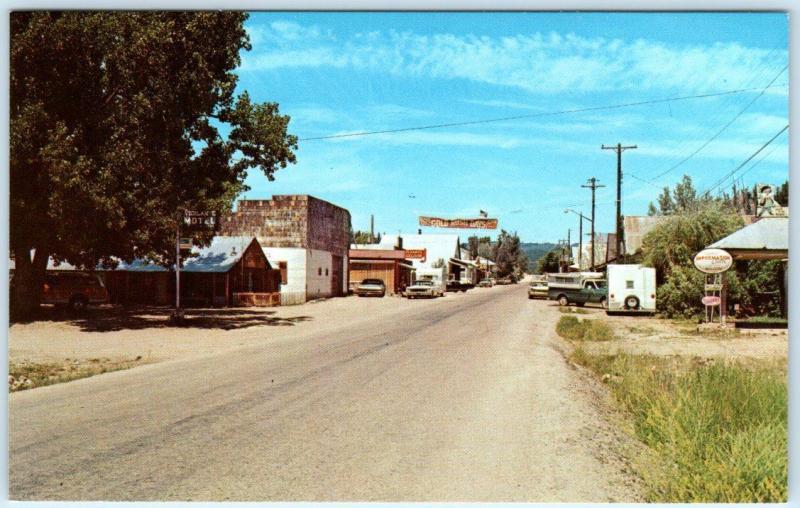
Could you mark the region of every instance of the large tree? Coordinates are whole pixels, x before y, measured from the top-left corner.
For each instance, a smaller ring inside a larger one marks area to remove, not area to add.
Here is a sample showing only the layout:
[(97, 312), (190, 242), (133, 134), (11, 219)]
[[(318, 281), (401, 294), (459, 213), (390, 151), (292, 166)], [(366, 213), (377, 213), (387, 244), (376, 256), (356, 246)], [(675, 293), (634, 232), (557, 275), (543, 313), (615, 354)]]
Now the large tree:
[(11, 312), (22, 317), (38, 307), (41, 285), (49, 256), (84, 267), (147, 256), (169, 265), (172, 259), (178, 210), (182, 207), (221, 212), (229, 210), (236, 195), (246, 189), (244, 182), (248, 168), (258, 168), (271, 180), (275, 171), (295, 161), (296, 138), (287, 133), (289, 117), (280, 115), (277, 103), (254, 104), (246, 93), (235, 94), (241, 50), (250, 50), (242, 13), (120, 12), (17, 12), (11, 14), (10, 137), (10, 246), (16, 267)]

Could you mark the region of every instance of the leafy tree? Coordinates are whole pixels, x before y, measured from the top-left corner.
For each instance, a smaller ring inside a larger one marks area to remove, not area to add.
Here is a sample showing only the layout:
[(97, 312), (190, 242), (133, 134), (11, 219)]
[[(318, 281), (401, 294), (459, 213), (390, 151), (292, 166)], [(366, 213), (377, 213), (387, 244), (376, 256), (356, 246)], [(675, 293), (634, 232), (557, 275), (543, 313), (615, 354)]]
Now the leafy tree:
[(776, 200), (781, 206), (785, 207), (789, 207), (789, 186), (788, 181), (786, 181), (777, 188), (775, 195)]
[(434, 268), (442, 268), (444, 267), (446, 263), (444, 258), (439, 258), (432, 262), (431, 267)]
[(380, 233), (377, 233), (373, 238), (369, 231), (357, 231), (353, 233), (352, 242), (350, 243), (359, 244), (366, 244), (379, 243), (381, 239)]
[(677, 183), (673, 191), (674, 209), (675, 212), (681, 212), (691, 210), (697, 206), (698, 202), (697, 195), (690, 176), (685, 174), (680, 182)]
[(505, 277), (513, 275), (518, 275), (526, 269), (527, 265), (527, 256), (521, 251), (520, 240), (516, 233), (510, 234), (502, 229), (497, 241), (493, 247), (494, 260), (497, 265), (497, 272), (499, 277)]
[(561, 248), (554, 248), (541, 257), (537, 262), (536, 272), (540, 274), (549, 273), (554, 273), (559, 271), (560, 263), (562, 252)]
[(664, 280), (676, 266), (690, 266), (696, 253), (712, 243), (742, 227), (744, 221), (726, 205), (714, 202), (708, 202), (699, 208), (682, 212), (668, 217), (644, 236), (642, 247), (643, 263), (656, 268), (660, 280)]
[[(41, 286), (49, 256), (85, 267), (146, 256), (171, 265), (179, 208), (184, 207), (221, 213), (230, 209), (236, 196), (246, 188), (244, 181), (249, 168), (258, 168), (271, 180), (275, 171), (295, 161), (296, 137), (287, 133), (289, 116), (280, 115), (277, 103), (254, 104), (246, 92), (235, 95), (240, 52), (251, 48), (243, 25), (247, 14), (232, 12), (12, 12), (10, 23), (10, 246), (16, 266), (11, 313), (22, 318), (38, 307)], [(198, 234), (197, 242), (209, 241), (210, 234)], [(230, 133), (224, 138), (219, 131), (223, 128)]]

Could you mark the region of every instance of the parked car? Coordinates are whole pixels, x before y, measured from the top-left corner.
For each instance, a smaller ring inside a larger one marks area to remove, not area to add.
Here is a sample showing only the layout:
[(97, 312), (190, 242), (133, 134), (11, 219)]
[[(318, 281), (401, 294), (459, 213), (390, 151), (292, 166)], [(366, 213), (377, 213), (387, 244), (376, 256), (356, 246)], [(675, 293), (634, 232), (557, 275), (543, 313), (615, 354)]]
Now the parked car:
[(446, 286), (446, 291), (451, 292), (465, 292), (469, 289), (474, 288), (474, 285), (466, 283), (456, 280), (448, 280)]
[(599, 303), (606, 309), (608, 300), (608, 293), (606, 282), (602, 277), (602, 273), (586, 272), (587, 273), (551, 274), (548, 278), (548, 299), (558, 301), (559, 305), (566, 306), (572, 303), (582, 307), (587, 303)]
[(420, 268), (416, 270), (415, 276), (417, 281), (423, 280), (427, 280), (433, 283), (436, 293), (443, 296), (446, 291), (446, 286), (448, 278), (446, 265), (438, 268)]
[(530, 299), (539, 298), (548, 299), (548, 284), (546, 280), (542, 279), (537, 279), (531, 281), (529, 285), (528, 292), (528, 298)]
[(620, 312), (631, 312), (652, 313), (656, 312), (656, 274), (654, 268), (645, 267), (639, 264), (615, 264), (608, 266), (608, 302), (607, 313)]
[(65, 305), (74, 311), (81, 311), (91, 304), (107, 304), (110, 299), (109, 294), (102, 281), (98, 275), (78, 272), (56, 272), (47, 274), (43, 287), (41, 303), (60, 306)]
[(418, 280), (413, 284), (406, 288), (405, 294), (409, 299), (422, 297), (433, 298), (439, 296), (443, 296), (443, 293), (439, 286), (432, 280)]
[(487, 278), (482, 280), (478, 283), (478, 287), (491, 287), (494, 285), (494, 281), (489, 278)]
[(354, 292), (358, 297), (367, 296), (371, 296), (384, 297), (386, 293), (386, 287), (384, 281), (379, 279), (363, 279), (355, 288)]
[(511, 277), (502, 277), (497, 280), (497, 285), (509, 285), (514, 283), (514, 282)]

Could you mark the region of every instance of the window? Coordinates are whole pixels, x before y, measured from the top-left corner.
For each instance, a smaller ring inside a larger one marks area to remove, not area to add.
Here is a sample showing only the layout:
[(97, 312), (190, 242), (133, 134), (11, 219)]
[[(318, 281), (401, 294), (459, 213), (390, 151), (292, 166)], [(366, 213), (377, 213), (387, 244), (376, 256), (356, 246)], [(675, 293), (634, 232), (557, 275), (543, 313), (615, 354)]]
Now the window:
[(325, 270), (325, 275), (328, 276), (329, 274), (329, 270), (327, 267)]
[(288, 271), (287, 262), (285, 261), (279, 261), (278, 265), (279, 267), (281, 279), (281, 284), (285, 285), (286, 284), (288, 283)]
[(318, 276), (321, 276), (322, 274), (322, 269), (320, 266), (318, 269)]
[(634, 281), (632, 280), (626, 280), (626, 289), (634, 289)]

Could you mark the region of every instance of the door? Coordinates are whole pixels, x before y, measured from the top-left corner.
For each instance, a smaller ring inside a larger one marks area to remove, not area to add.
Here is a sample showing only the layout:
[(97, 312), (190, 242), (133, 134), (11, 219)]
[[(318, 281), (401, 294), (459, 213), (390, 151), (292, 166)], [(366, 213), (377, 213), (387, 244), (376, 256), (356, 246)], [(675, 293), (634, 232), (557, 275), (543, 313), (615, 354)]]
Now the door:
[(342, 288), (343, 284), (343, 256), (332, 255), (331, 287), (331, 296), (342, 296), (343, 290)]

